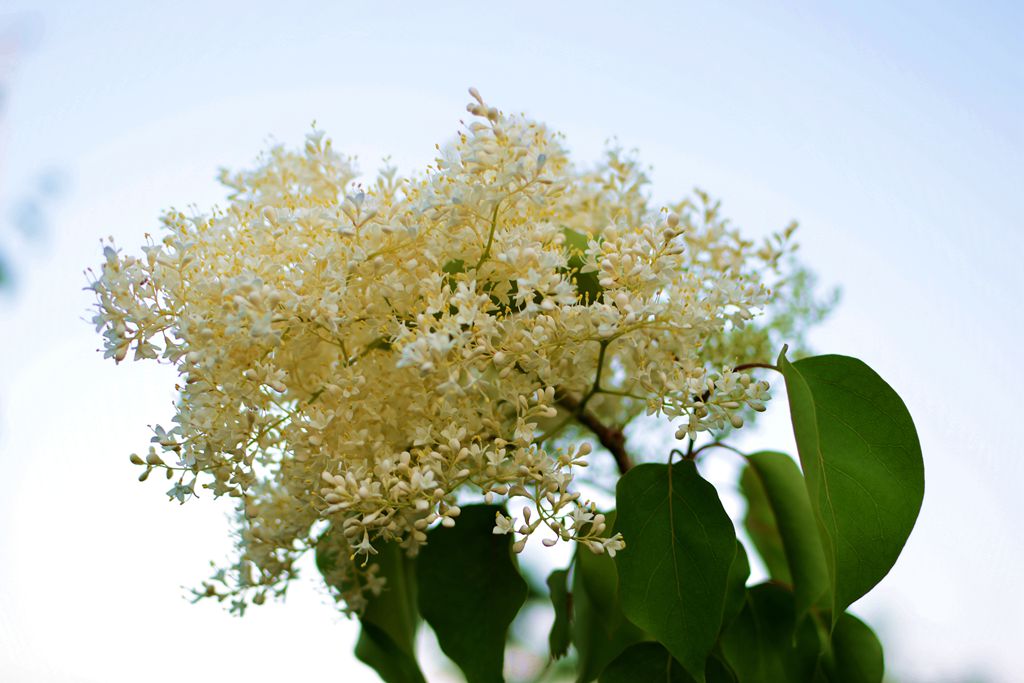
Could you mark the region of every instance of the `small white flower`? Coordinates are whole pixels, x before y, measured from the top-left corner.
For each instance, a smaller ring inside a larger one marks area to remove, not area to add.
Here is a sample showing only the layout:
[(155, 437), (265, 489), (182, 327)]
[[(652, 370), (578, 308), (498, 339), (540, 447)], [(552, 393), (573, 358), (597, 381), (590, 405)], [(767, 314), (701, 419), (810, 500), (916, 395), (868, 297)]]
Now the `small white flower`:
[(361, 555), (366, 556), (379, 554), (378, 552), (372, 545), (370, 541), (368, 532), (364, 531), (362, 540), (353, 549), (355, 555)]
[(514, 517), (507, 517), (499, 511), (496, 514), (496, 522), (493, 530), (493, 534), (498, 535), (505, 535), (514, 531), (516, 521)]

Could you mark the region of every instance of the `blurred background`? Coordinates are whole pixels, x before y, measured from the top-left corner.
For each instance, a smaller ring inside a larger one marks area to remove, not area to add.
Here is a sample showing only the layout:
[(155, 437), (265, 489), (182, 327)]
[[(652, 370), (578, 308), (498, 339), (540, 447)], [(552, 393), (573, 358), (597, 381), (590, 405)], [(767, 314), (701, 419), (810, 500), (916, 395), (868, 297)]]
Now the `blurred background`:
[[(1, 0), (0, 5), (0, 680), (19, 682), (219, 681), (376, 680), (350, 654), (358, 626), (336, 613), (311, 572), (287, 597), (235, 619), (213, 604), (188, 605), (185, 596), (229, 550), (226, 502), (167, 503), (159, 482), (137, 483), (127, 455), (148, 445), (148, 425), (168, 419), (175, 375), (167, 369), (103, 361), (90, 324), (84, 268), (100, 263), (99, 237), (110, 235), (134, 251), (165, 207), (211, 206), (226, 195), (214, 180), (218, 167), (242, 167), (272, 140), (298, 145), (314, 119), (343, 152), (358, 154), (364, 171), (372, 173), (386, 154), (405, 172), (422, 168), (457, 130), (471, 84), (502, 109), (526, 112), (563, 132), (576, 159), (595, 161), (611, 136), (652, 166), (653, 198), (668, 200), (700, 187), (723, 199), (725, 213), (755, 236), (800, 219), (803, 260), (844, 297), (833, 315), (810, 336), (815, 349), (860, 356), (900, 391), (916, 420), (925, 453), (928, 487), (920, 520), (897, 566), (877, 589), (853, 608), (880, 631), (894, 682), (1024, 681), (1024, 513), (1018, 384), (1024, 288), (1024, 6), (1019, 3), (689, 3), (515, 2), (511, 3), (181, 2), (165, 4)], [(791, 448), (784, 401), (776, 401), (755, 434), (742, 433), (740, 443)], [(519, 625), (524, 645), (546, 642), (544, 615)], [(708, 470), (728, 489), (734, 469), (710, 462)], [(526, 671), (535, 664), (526, 646), (509, 663)], [(428, 656), (428, 678), (444, 678), (444, 660)], [(551, 565), (558, 553), (525, 561)]]

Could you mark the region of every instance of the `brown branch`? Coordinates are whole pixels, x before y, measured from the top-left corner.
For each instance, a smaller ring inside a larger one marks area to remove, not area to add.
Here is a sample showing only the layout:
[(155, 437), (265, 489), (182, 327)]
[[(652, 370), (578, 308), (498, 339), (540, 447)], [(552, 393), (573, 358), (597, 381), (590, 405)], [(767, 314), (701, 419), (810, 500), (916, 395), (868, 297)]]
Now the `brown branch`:
[(625, 447), (625, 435), (621, 429), (604, 425), (595, 414), (582, 408), (581, 401), (567, 395), (558, 400), (559, 405), (573, 413), (578, 421), (596, 435), (599, 441), (613, 456), (620, 473), (624, 474), (633, 465)]

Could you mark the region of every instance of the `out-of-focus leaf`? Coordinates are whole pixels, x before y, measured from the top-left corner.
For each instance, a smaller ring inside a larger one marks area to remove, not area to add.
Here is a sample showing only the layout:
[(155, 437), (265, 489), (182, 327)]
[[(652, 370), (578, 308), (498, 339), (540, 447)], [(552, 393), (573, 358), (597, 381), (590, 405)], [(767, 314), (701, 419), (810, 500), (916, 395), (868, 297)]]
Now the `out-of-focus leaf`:
[(742, 610), (746, 597), (746, 583), (750, 575), (750, 567), (747, 555), (742, 543), (737, 540), (737, 552), (730, 567), (722, 620), (722, 626), (726, 627)]
[(551, 656), (556, 659), (562, 657), (567, 653), (570, 642), (571, 633), (570, 628), (571, 602), (572, 597), (568, 590), (568, 570), (555, 570), (548, 576), (547, 583), (550, 597), (554, 610), (555, 618), (549, 634), (549, 645)]
[(872, 630), (858, 618), (846, 612), (836, 622), (831, 641), (831, 651), (824, 661), (824, 669), (830, 683), (882, 683), (884, 672), (884, 657), (881, 644)]
[[(763, 525), (759, 529), (759, 538), (771, 548), (782, 547), (786, 578), (772, 575), (776, 579), (793, 585), (798, 622), (814, 603), (831, 608), (831, 601), (827, 599), (830, 583), (828, 569), (817, 526), (808, 496), (803, 476), (793, 459), (782, 453), (765, 451), (752, 454), (746, 459), (748, 464), (741, 477), (743, 491), (758, 491), (750, 502), (747, 518), (772, 519), (774, 526)], [(762, 505), (768, 509), (756, 509)]]
[(797, 627), (793, 592), (777, 584), (765, 583), (749, 589), (746, 603), (742, 612), (724, 632), (721, 639), (721, 651), (739, 683), (750, 683), (814, 681), (818, 671), (820, 644), (817, 627), (812, 619), (803, 619)]
[(642, 642), (630, 646), (605, 668), (598, 679), (600, 683), (693, 683), (693, 679), (659, 642)]
[(756, 473), (749, 467), (744, 467), (739, 480), (740, 490), (747, 502), (747, 509), (744, 518), (744, 526), (767, 570), (770, 577), (783, 583), (791, 585), (792, 580), (774, 513), (768, 499), (763, 486)]
[[(416, 659), (415, 638), (419, 619), (416, 608), (415, 560), (407, 556), (396, 543), (379, 543), (373, 560), (379, 567), (378, 576), (387, 580), (380, 594), (368, 596), (368, 602), (360, 617), (361, 629), (355, 650), (356, 657), (375, 670), (386, 683), (426, 683)], [(326, 580), (332, 580), (338, 561), (349, 561), (340, 556), (351, 551), (341, 534), (332, 528), (321, 537), (316, 549), (316, 564)], [(342, 591), (346, 586), (336, 586)]]
[[(586, 548), (579, 547), (576, 552), (575, 568), (573, 574), (573, 602), (572, 639), (578, 654), (578, 683), (585, 683), (595, 680), (608, 664), (630, 645), (646, 638), (644, 632), (629, 621), (623, 613), (618, 593), (618, 574), (614, 561), (607, 555), (596, 555)], [(606, 514), (607, 533), (613, 533), (616, 522), (616, 511)]]
[(585, 305), (603, 299), (603, 289), (599, 283), (598, 272), (581, 272), (584, 265), (584, 255), (588, 247), (589, 237), (567, 227), (562, 230), (565, 237), (565, 243), (570, 255), (567, 263), (569, 275)]
[(420, 612), (436, 633), (440, 647), (462, 670), (469, 683), (491, 683), (501, 681), (505, 646), (508, 628), (526, 599), (527, 584), (520, 574), (512, 552), (510, 536), (493, 534), (496, 513), (502, 508), (490, 505), (463, 506), (457, 524), (452, 528), (437, 527), (429, 532), (427, 545), (420, 552), (417, 569)]

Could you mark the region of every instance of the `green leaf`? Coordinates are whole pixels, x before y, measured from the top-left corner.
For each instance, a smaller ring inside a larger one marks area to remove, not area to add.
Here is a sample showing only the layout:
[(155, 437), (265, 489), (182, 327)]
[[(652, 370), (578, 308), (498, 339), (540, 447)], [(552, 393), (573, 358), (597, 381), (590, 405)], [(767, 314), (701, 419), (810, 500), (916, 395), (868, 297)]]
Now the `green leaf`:
[(837, 622), (833, 631), (831, 652), (824, 662), (824, 670), (830, 683), (882, 683), (884, 671), (884, 658), (881, 644), (872, 630), (858, 618), (848, 613), (844, 613)]
[[(748, 467), (744, 467), (739, 480), (740, 490), (747, 502), (747, 508), (744, 520), (744, 526), (765, 566), (771, 578), (789, 585), (793, 582), (789, 569), (774, 513), (763, 486), (755, 471)], [(818, 529), (814, 527), (816, 535)]]
[(629, 619), (661, 642), (694, 678), (703, 682), (705, 662), (717, 638), (722, 621), (730, 568), (737, 551), (735, 531), (714, 487), (700, 476), (691, 460), (672, 465), (644, 464), (631, 469), (619, 481), (617, 487), (618, 531), (622, 533), (626, 546), (616, 557), (623, 610)]
[(793, 593), (778, 584), (764, 583), (749, 589), (744, 609), (734, 622), (726, 629), (721, 638), (721, 651), (739, 683), (759, 683), (815, 680), (820, 648), (817, 628), (812, 619), (805, 619), (797, 625)]
[(447, 274), (465, 273), (465, 263), (463, 259), (452, 259), (445, 263), (442, 268), (442, 271)]
[(526, 599), (527, 584), (519, 573), (511, 550), (512, 536), (493, 534), (496, 513), (502, 508), (490, 505), (464, 506), (454, 528), (437, 527), (429, 532), (427, 545), (422, 548), (418, 561), (419, 608), (422, 615), (435, 631), (441, 649), (461, 668), (469, 683), (490, 683), (501, 681), (506, 635), (510, 624)]
[(750, 566), (746, 551), (742, 544), (737, 540), (737, 551), (730, 567), (727, 583), (726, 596), (723, 611), (722, 624), (724, 628), (735, 619), (741, 611), (745, 603), (746, 595), (746, 583), (750, 574)]
[[(741, 476), (741, 488), (745, 491), (757, 491), (749, 504), (747, 519), (764, 520), (764, 525), (759, 528), (759, 537), (770, 549), (782, 546), (785, 577), (772, 574), (772, 578), (793, 585), (796, 605), (796, 618), (798, 623), (812, 605), (819, 604), (830, 607), (830, 602), (826, 598), (831, 584), (824, 552), (802, 474), (793, 459), (782, 453), (765, 451), (752, 454), (747, 459), (748, 464)], [(766, 525), (769, 518), (774, 522), (773, 526)]]
[(457, 282), (455, 278), (450, 276), (466, 272), (464, 259), (453, 259), (446, 262), (442, 267), (442, 272), (446, 275), (445, 279), (449, 286), (450, 291), (454, 292), (457, 287)]
[(706, 683), (739, 683), (729, 666), (716, 654), (714, 653), (708, 658), (705, 672), (706, 678)]
[[(361, 630), (355, 649), (356, 657), (375, 670), (386, 683), (426, 683), (416, 661), (415, 636), (418, 624), (416, 600), (415, 562), (395, 543), (377, 543), (378, 554), (372, 558), (379, 568), (377, 575), (387, 579), (380, 595), (368, 597), (367, 605), (360, 616)], [(316, 563), (323, 576), (330, 581), (339, 560), (349, 561), (340, 555), (352, 552), (343, 536), (332, 527), (321, 538), (316, 547)]]
[(364, 621), (355, 648), (355, 653), (358, 659), (376, 670), (381, 679), (387, 683), (426, 683), (414, 657), (399, 647), (384, 629), (378, 627), (372, 622)]
[(589, 238), (586, 234), (579, 232), (567, 227), (563, 227), (563, 234), (565, 237), (565, 243), (569, 251), (573, 254), (573, 258), (577, 258), (582, 259), (582, 256), (588, 248)]
[[(618, 573), (614, 561), (606, 554), (596, 555), (586, 548), (577, 547), (573, 577), (573, 604), (572, 637), (579, 660), (577, 682), (584, 683), (595, 680), (608, 664), (630, 645), (646, 638), (644, 633), (627, 619), (623, 613), (618, 593)], [(613, 533), (616, 521), (616, 511), (606, 513), (607, 533)]]
[(830, 577), (834, 620), (851, 603), (872, 589), (891, 569), (911, 532), (919, 512), (924, 495), (924, 470), (920, 445), (912, 419), (903, 401), (883, 379), (858, 359), (835, 355), (812, 357), (789, 363), (783, 350), (778, 363), (786, 382), (793, 425), (806, 484), (824, 547)]
[(565, 237), (565, 243), (570, 254), (567, 263), (569, 275), (585, 305), (603, 299), (603, 289), (599, 283), (598, 272), (581, 272), (584, 265), (584, 256), (588, 247), (590, 237), (566, 227), (562, 229)]
[(554, 609), (555, 619), (549, 634), (549, 645), (552, 658), (557, 659), (563, 657), (567, 653), (571, 638), (570, 627), (571, 601), (572, 597), (567, 586), (568, 570), (555, 570), (548, 577), (547, 584), (551, 601)]
[(644, 642), (630, 646), (609, 664), (599, 677), (599, 683), (692, 683), (693, 679), (659, 642)]

